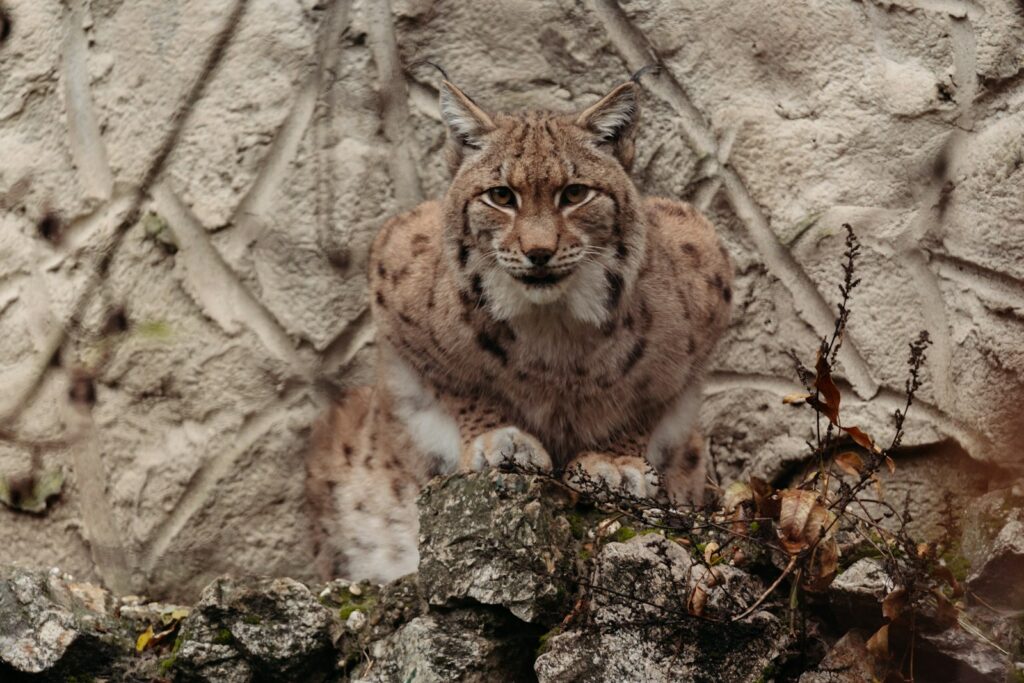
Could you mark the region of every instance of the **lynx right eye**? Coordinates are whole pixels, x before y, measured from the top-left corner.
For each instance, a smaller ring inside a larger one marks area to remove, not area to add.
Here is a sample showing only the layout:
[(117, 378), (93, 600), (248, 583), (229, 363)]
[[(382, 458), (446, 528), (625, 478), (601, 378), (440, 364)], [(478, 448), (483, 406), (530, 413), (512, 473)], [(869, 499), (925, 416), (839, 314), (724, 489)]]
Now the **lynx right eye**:
[(497, 206), (506, 207), (515, 207), (515, 196), (511, 189), (505, 186), (493, 187), (486, 192), (491, 202)]

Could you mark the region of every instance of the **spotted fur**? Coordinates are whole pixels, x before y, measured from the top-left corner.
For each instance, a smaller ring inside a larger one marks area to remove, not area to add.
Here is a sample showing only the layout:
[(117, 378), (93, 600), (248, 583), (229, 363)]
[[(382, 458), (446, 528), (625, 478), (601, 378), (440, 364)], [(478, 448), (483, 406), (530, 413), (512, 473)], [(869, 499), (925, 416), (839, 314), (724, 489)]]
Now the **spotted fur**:
[[(454, 178), (443, 200), (427, 202), (385, 223), (373, 245), (369, 273), (370, 299), (380, 350), (377, 386), (354, 392), (322, 419), (315, 432), (308, 485), (320, 542), (321, 571), (385, 579), (416, 569), (414, 495), (432, 475), (491, 466), (507, 457), (574, 475), (578, 468), (644, 495), (654, 495), (656, 471), (667, 494), (681, 500), (701, 497), (705, 475), (703, 445), (695, 430), (704, 365), (729, 319), (733, 277), (729, 259), (709, 222), (690, 205), (675, 200), (641, 197), (629, 176), (638, 111), (636, 84), (624, 84), (582, 113), (487, 114), (449, 82), (442, 87), (441, 110), (449, 128), (448, 157)], [(510, 195), (492, 188), (510, 188), (513, 206), (501, 204)]]

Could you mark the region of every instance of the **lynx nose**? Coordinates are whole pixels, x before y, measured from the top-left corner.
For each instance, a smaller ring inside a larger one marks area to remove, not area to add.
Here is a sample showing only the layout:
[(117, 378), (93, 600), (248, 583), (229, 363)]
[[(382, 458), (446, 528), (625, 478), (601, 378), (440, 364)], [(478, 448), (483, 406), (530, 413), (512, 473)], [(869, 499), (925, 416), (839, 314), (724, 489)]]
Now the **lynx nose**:
[(546, 265), (554, 254), (554, 250), (543, 248), (532, 248), (525, 254), (530, 261), (534, 266), (539, 267)]

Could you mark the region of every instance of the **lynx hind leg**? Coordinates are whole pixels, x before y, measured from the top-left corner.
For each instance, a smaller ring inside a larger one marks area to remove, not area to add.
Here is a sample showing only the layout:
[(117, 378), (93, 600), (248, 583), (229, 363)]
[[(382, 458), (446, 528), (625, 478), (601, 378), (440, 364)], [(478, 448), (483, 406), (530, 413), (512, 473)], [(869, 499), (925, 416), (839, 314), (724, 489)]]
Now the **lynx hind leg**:
[(470, 442), (466, 459), (466, 469), (478, 471), (491, 467), (499, 467), (510, 464), (547, 471), (552, 469), (552, 461), (544, 446), (534, 437), (514, 426), (506, 426), (485, 432), (477, 436)]
[(642, 498), (656, 498), (659, 492), (659, 479), (653, 467), (642, 456), (616, 455), (600, 452), (585, 452), (574, 459), (567, 468), (564, 476), (567, 483), (576, 487), (585, 486), (589, 483), (602, 483), (612, 490), (624, 489), (629, 494)]
[(418, 559), (416, 543), (419, 526), (414, 502), (419, 488), (418, 482), (389, 457), (394, 445), (378, 439), (380, 414), (374, 391), (368, 387), (354, 390), (339, 404), (331, 407), (314, 426), (311, 449), (307, 462), (306, 490), (313, 530), (316, 570), (326, 580), (337, 577), (388, 581), (416, 570)]
[(343, 535), (342, 521), (335, 503), (335, 490), (349, 480), (352, 469), (356, 462), (372, 399), (372, 389), (365, 387), (350, 392), (338, 403), (332, 405), (314, 422), (306, 464), (305, 490), (313, 535), (315, 557), (314, 561), (318, 574), (326, 580), (343, 573), (343, 553), (339, 543)]

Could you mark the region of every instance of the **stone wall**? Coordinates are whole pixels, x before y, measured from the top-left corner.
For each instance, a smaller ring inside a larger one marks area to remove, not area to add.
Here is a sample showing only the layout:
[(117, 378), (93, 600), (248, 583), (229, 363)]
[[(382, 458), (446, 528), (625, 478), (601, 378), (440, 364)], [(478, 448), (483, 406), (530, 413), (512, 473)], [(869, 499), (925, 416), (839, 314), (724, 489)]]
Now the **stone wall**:
[(5, 24), (0, 45), (0, 426), (0, 473), (20, 477), (36, 457), (42, 469), (63, 467), (67, 477), (63, 498), (41, 517), (0, 509), (0, 547), (25, 564), (53, 564), (123, 592), (192, 596), (215, 575), (236, 570), (310, 578), (311, 547), (302, 499), (302, 465), (308, 426), (334, 385), (358, 383), (369, 377), (373, 329), (366, 311), (363, 273), (368, 242), (385, 217), (445, 188), (434, 71), (404, 66), (430, 56), (479, 102), (493, 108), (580, 108), (648, 62), (661, 60), (667, 68), (650, 79), (636, 175), (647, 192), (689, 199), (713, 217), (737, 265), (736, 315), (711, 377), (704, 416), (720, 475), (771, 472), (802, 452), (811, 422), (779, 400), (798, 388), (788, 349), (811, 361), (817, 338), (832, 328), (844, 223), (852, 223), (864, 244), (863, 269), (841, 362), (850, 419), (883, 434), (902, 396), (906, 344), (924, 327), (934, 339), (926, 384), (910, 421), (910, 444), (956, 439), (976, 460), (1019, 468), (1024, 368), (1024, 8), (1018, 0), (622, 0), (251, 0), (0, 0)]

